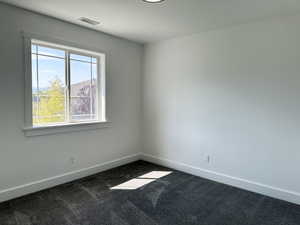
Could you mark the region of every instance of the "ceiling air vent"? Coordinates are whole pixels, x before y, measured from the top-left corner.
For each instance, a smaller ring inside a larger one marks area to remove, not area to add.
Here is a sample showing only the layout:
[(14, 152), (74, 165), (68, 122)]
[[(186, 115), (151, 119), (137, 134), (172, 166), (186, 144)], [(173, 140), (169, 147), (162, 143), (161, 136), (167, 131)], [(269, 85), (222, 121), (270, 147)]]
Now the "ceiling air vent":
[(84, 17), (80, 17), (82, 18), (79, 18), (79, 20), (85, 23), (87, 23), (91, 25), (95, 26), (100, 24), (100, 22)]

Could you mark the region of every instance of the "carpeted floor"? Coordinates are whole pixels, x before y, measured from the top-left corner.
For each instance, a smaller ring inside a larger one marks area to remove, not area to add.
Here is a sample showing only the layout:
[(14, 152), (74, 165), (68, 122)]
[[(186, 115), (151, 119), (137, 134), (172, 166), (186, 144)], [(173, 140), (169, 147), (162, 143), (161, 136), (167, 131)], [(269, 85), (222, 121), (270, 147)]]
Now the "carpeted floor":
[[(124, 166), (120, 167), (80, 180), (43, 191), (0, 204), (0, 225), (6, 225), (300, 225), (300, 206), (278, 200), (225, 185), (141, 161)], [(170, 174), (157, 179), (147, 173), (154, 171), (173, 171)], [(153, 182), (137, 189), (135, 185), (148, 180)], [(146, 176), (120, 186), (118, 185), (145, 174)]]

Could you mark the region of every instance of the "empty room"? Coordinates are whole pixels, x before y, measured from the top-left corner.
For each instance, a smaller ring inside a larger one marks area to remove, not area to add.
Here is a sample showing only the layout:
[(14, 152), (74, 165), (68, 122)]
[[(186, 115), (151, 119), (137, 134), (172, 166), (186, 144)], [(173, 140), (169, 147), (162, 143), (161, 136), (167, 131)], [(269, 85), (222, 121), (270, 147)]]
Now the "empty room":
[(0, 225), (300, 225), (300, 1), (296, 0), (8, 0), (0, 0)]

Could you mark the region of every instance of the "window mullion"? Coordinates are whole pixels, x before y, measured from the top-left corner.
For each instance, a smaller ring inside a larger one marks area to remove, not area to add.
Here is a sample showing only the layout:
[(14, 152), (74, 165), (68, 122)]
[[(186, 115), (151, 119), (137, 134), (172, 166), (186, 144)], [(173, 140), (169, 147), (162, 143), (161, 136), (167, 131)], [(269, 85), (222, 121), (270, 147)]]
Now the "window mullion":
[(66, 51), (65, 55), (66, 71), (66, 77), (65, 75), (66, 81), (66, 110), (65, 108), (66, 114), (66, 122), (70, 123), (68, 122), (72, 121), (70, 119), (70, 62), (69, 57), (70, 59), (70, 55), (69, 51)]
[(37, 84), (36, 82), (37, 88), (37, 111), (36, 120), (39, 124), (40, 116), (40, 102), (39, 104), (40, 98), (39, 82), (39, 64), (38, 49), (38, 45), (36, 45), (36, 68)]
[(92, 119), (93, 113), (93, 88), (92, 90), (93, 86), (93, 82), (92, 84), (93, 80), (93, 69), (92, 58), (91, 56), (91, 61), (90, 68), (91, 72), (90, 70), (91, 74), (90, 87), (90, 119)]
[[(103, 78), (102, 69), (103, 64), (101, 64), (102, 59), (103, 58), (98, 57), (97, 60), (97, 79), (96, 86), (97, 84), (96, 93), (96, 106), (97, 120), (104, 119), (105, 112), (102, 110), (105, 110), (103, 103), (103, 99), (102, 96), (103, 92), (105, 89), (105, 82), (103, 82)], [(101, 65), (101, 68), (100, 66)]]

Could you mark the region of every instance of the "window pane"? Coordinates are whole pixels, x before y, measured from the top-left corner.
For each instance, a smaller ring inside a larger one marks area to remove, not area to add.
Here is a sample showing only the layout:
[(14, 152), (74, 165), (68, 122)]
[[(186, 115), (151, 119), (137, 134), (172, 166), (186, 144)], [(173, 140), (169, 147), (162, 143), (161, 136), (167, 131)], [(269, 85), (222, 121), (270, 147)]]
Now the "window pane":
[(38, 54), (53, 56), (58, 57), (64, 58), (65, 56), (65, 51), (53, 48), (44, 47), (42, 46), (38, 46)]
[(38, 125), (49, 124), (54, 124), (61, 123), (65, 122), (65, 98), (63, 90), (59, 87), (53, 87), (50, 94), (40, 92), (39, 94), (39, 98), (38, 119)]
[[(41, 46), (36, 42), (31, 46), (32, 58), (32, 117), (34, 126), (42, 126), (53, 125), (61, 123), (78, 122), (98, 119), (98, 108), (97, 104), (98, 98), (98, 73), (98, 67), (99, 59), (96, 57), (83, 55), (86, 53), (73, 54), (69, 53), (69, 67), (67, 67), (67, 60), (66, 56), (67, 50), (61, 50), (56, 48)], [(66, 84), (70, 83), (70, 87)], [(68, 91), (67, 86), (70, 91)]]
[(91, 70), (91, 63), (87, 63), (71, 60), (70, 62), (71, 96), (71, 120), (87, 120), (92, 119), (92, 107), (91, 102), (92, 104), (91, 97), (91, 75), (92, 77)]
[(37, 89), (37, 85), (38, 87), (37, 83), (38, 79), (37, 78), (37, 58), (35, 54), (32, 54), (32, 58), (31, 62), (32, 68), (32, 92), (35, 93), (36, 93)]
[(33, 122), (34, 125), (38, 125), (58, 123), (65, 122), (65, 113), (66, 109), (65, 102), (66, 98), (65, 97), (65, 60), (51, 57), (37, 56), (38, 66), (38, 81), (37, 83), (38, 85), (36, 93), (33, 92), (33, 105), (34, 109)]
[(70, 54), (70, 58), (76, 60), (78, 60), (88, 62), (90, 63), (91, 61), (91, 57), (90, 56), (86, 56), (75, 54)]
[(59, 59), (50, 57), (42, 56), (38, 56), (38, 68), (39, 82), (39, 86), (40, 90), (46, 89), (50, 88), (52, 84), (56, 81), (59, 81), (62, 87), (65, 87), (65, 60), (63, 59)]
[(37, 104), (38, 99), (37, 92), (38, 92), (38, 88), (37, 81), (38, 83), (37, 74), (37, 68), (36, 55), (32, 54), (32, 88), (32, 111), (33, 121), (34, 123), (38, 122), (36, 120), (38, 112), (38, 102)]
[(31, 48), (31, 52), (33, 53), (37, 53), (37, 46), (36, 45), (32, 45)]
[(33, 93), (32, 98), (32, 115), (33, 125), (38, 125), (39, 120), (38, 119), (38, 95), (35, 93)]
[(92, 64), (92, 91), (91, 95), (92, 99), (92, 115), (93, 119), (96, 119), (97, 117), (97, 90), (98, 86), (97, 83), (98, 85), (97, 76), (97, 64)]
[(71, 97), (71, 119), (75, 121), (91, 120), (90, 105), (90, 97)]

